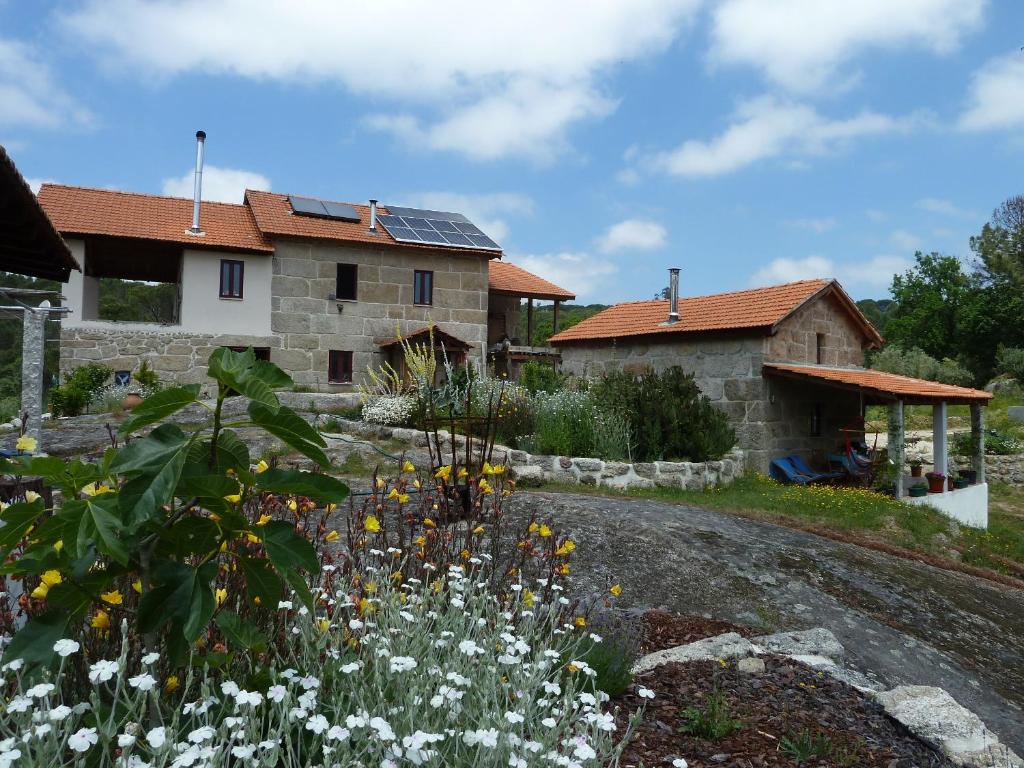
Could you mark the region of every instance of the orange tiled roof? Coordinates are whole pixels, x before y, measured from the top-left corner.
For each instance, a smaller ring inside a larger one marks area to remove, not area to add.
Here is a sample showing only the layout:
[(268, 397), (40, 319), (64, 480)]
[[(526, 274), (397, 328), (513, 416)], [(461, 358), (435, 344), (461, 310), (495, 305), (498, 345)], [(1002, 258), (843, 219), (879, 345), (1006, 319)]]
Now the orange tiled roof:
[(51, 184), (43, 184), (39, 194), (39, 201), (59, 232), (65, 236), (82, 235), (100, 235), (174, 242), (188, 247), (260, 252), (273, 252), (273, 246), (263, 238), (248, 207), (244, 205), (203, 201), (201, 215), (201, 227), (205, 235), (197, 236), (186, 233), (192, 222), (192, 199)]
[[(369, 206), (335, 201), (352, 206), (357, 212), (361, 220), (353, 222), (293, 214), (287, 194), (250, 190), (246, 190), (245, 198), (252, 211), (260, 230), (265, 234), (300, 238), (363, 243), (393, 247), (397, 246), (404, 247), (484, 255), (490, 258), (500, 258), (500, 252), (467, 248), (455, 248), (426, 244), (400, 243), (392, 238), (383, 226), (379, 225), (374, 233), (369, 230)], [(388, 214), (385, 206), (378, 206), (378, 214)]]
[(680, 298), (677, 305), (680, 321), (666, 326), (670, 302), (666, 300), (641, 301), (615, 305), (551, 337), (550, 342), (555, 345), (594, 340), (676, 333), (689, 333), (760, 328), (769, 328), (777, 324), (810, 298), (834, 283), (830, 280), (816, 279), (789, 283), (781, 285), (705, 296)]
[(511, 263), (494, 261), (489, 266), (489, 292), (531, 298), (554, 300), (570, 300), (575, 299), (575, 295), (560, 287)]
[(955, 401), (986, 401), (992, 399), (993, 394), (985, 391), (928, 381), (870, 369), (854, 368), (845, 368), (779, 363), (766, 363), (762, 366), (769, 371), (849, 386), (900, 399), (950, 400)]

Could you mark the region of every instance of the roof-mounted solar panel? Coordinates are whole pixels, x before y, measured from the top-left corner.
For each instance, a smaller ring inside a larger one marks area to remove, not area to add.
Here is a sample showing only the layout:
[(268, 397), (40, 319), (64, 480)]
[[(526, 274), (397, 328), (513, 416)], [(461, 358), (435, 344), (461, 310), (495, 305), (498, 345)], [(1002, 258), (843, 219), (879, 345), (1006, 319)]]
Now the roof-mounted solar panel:
[(488, 237), (465, 217), (461, 214), (392, 206), (386, 206), (388, 214), (379, 216), (378, 220), (392, 237), (399, 242), (436, 245), (447, 247), (501, 251), (500, 246)]
[(357, 224), (361, 219), (352, 205), (296, 196), (288, 196), (294, 214), (344, 221)]

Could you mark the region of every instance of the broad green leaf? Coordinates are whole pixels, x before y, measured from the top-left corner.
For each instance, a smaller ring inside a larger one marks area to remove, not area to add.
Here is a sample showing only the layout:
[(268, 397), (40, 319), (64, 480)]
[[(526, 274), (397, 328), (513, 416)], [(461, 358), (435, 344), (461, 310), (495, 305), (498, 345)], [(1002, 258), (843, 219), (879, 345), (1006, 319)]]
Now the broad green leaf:
[(16, 464), (20, 464), (17, 474), (39, 476), (47, 480), (52, 484), (61, 482), (66, 477), (67, 463), (63, 458), (55, 456), (29, 456), (16, 459)]
[(216, 564), (208, 563), (197, 570), (175, 563), (168, 563), (157, 571), (158, 586), (144, 594), (140, 601), (137, 617), (140, 631), (144, 633), (157, 630), (168, 622), (173, 622), (173, 628), (181, 632), (189, 642), (193, 642), (208, 624), (215, 610), (215, 600), (211, 584), (216, 572)]
[(235, 611), (223, 610), (216, 615), (216, 623), (224, 633), (228, 640), (247, 650), (263, 650), (267, 644), (267, 639), (257, 626), (241, 618)]
[(51, 588), (47, 594), (47, 603), (50, 608), (61, 609), (67, 612), (71, 620), (80, 621), (94, 602), (94, 595), (102, 591), (109, 582), (111, 577), (101, 573), (98, 577), (94, 575), (86, 576), (83, 584), (79, 584), (72, 581), (65, 581)]
[(211, 355), (208, 369), (209, 375), (228, 388), (247, 397), (254, 402), (258, 402), (275, 411), (280, 405), (270, 386), (258, 375), (262, 368), (257, 368), (255, 356), (251, 347), (244, 352), (238, 353), (226, 348), (220, 348)]
[(44, 511), (44, 501), (40, 498), (30, 503), (26, 502), (13, 504), (0, 513), (0, 520), (4, 524), (0, 528), (0, 548), (15, 546), (33, 525), (37, 519)]
[(66, 562), (50, 544), (35, 544), (22, 552), (20, 556), (7, 562), (0, 561), (0, 574), (16, 574), (20, 575), (33, 574), (40, 574), (48, 570), (56, 569), (61, 570)]
[(30, 619), (26, 625), (19, 630), (7, 647), (3, 656), (3, 663), (20, 658), (24, 660), (26, 664), (31, 666), (48, 664), (56, 656), (53, 647), (56, 641), (66, 637), (71, 617), (65, 610), (51, 610)]
[(348, 486), (336, 478), (320, 473), (315, 473), (296, 470), (270, 469), (256, 476), (256, 480), (260, 490), (308, 497), (324, 503), (341, 503), (349, 494)]
[(221, 499), (225, 496), (239, 493), (239, 482), (222, 474), (216, 475), (204, 475), (182, 476), (174, 493), (178, 498), (189, 499), (193, 497), (213, 499)]
[(115, 512), (118, 507), (118, 499), (116, 494), (111, 493), (87, 498), (68, 501), (61, 510), (61, 516), (79, 521), (75, 540), (65, 542), (75, 556), (80, 556), (86, 552), (90, 544), (94, 544), (101, 553), (108, 555), (125, 566), (128, 562), (129, 555), (119, 535), (124, 531), (124, 525)]
[(146, 437), (127, 446), (113, 462), (113, 469), (122, 473), (139, 472), (141, 476), (132, 480), (123, 492), (125, 499), (121, 506), (133, 522), (144, 521), (152, 516), (158, 507), (171, 501), (186, 458), (187, 437), (175, 424), (163, 424)]
[(131, 416), (120, 428), (121, 434), (135, 431), (140, 428), (159, 421), (197, 401), (200, 388), (199, 383), (166, 389), (149, 396), (131, 411)]
[(322, 448), (326, 444), (319, 432), (292, 410), (282, 406), (275, 412), (256, 402), (250, 402), (249, 413), (253, 422), (280, 439), (288, 446), (315, 461), (323, 468), (329, 467), (329, 462)]
[(121, 473), (138, 471), (145, 472), (165, 466), (171, 456), (176, 455), (187, 442), (187, 437), (176, 424), (163, 424), (152, 431), (149, 435), (133, 442), (121, 449), (111, 466), (112, 470)]
[(314, 547), (310, 541), (296, 533), (292, 524), (282, 521), (272, 521), (260, 527), (259, 534), (263, 540), (270, 560), (279, 571), (301, 567), (312, 573), (319, 571), (319, 561)]
[(220, 530), (214, 521), (204, 517), (186, 517), (162, 532), (162, 540), (170, 545), (179, 558), (189, 555), (210, 552), (219, 547)]
[(266, 384), (273, 389), (285, 388), (294, 386), (294, 382), (290, 375), (273, 363), (265, 360), (256, 360), (252, 368), (253, 374)]
[(275, 610), (282, 596), (282, 585), (280, 580), (268, 560), (248, 557), (239, 557), (238, 562), (246, 578), (247, 588), (250, 599), (258, 598), (263, 606), (271, 610)]
[[(212, 469), (219, 474), (226, 474), (229, 469), (234, 471), (239, 478), (245, 479), (249, 472), (250, 461), (248, 449), (233, 430), (223, 430), (218, 437), (218, 446), (216, 454), (216, 466)], [(183, 476), (204, 475), (212, 472), (209, 465), (210, 451), (210, 440), (204, 440), (194, 443), (189, 451), (187, 462), (183, 471)]]

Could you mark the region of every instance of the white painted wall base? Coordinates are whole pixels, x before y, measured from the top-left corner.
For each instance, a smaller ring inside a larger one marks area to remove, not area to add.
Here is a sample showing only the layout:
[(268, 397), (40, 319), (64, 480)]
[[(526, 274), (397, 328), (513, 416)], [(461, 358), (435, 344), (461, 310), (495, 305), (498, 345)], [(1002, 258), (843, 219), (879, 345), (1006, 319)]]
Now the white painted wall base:
[(965, 525), (976, 528), (987, 529), (988, 521), (988, 483), (983, 483), (938, 494), (930, 493), (923, 497), (906, 497), (901, 500), (909, 504), (931, 506), (943, 514)]

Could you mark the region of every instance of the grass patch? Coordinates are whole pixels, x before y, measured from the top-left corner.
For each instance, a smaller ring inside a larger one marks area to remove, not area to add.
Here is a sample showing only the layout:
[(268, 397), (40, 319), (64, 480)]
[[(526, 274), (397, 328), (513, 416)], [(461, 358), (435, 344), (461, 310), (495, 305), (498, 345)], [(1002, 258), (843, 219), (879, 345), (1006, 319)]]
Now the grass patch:
[[(842, 533), (863, 534), (865, 539), (932, 554), (942, 554), (941, 548), (960, 550), (963, 562), (1024, 578), (1024, 489), (998, 484), (990, 485), (990, 507), (989, 530), (982, 531), (954, 525), (952, 521), (931, 508), (903, 504), (890, 497), (867, 489), (824, 486), (801, 487), (781, 484), (764, 476), (748, 473), (728, 485), (700, 491), (671, 488), (656, 488), (621, 491), (605, 487), (549, 485), (545, 489), (623, 497), (652, 499), (763, 518), (783, 524), (791, 520)], [(937, 534), (942, 534), (947, 539), (940, 546)]]
[(743, 722), (737, 718), (733, 717), (731, 706), (723, 691), (716, 687), (707, 696), (703, 706), (692, 706), (685, 709), (680, 716), (686, 721), (681, 730), (685, 733), (694, 737), (717, 741), (726, 738), (743, 727)]

